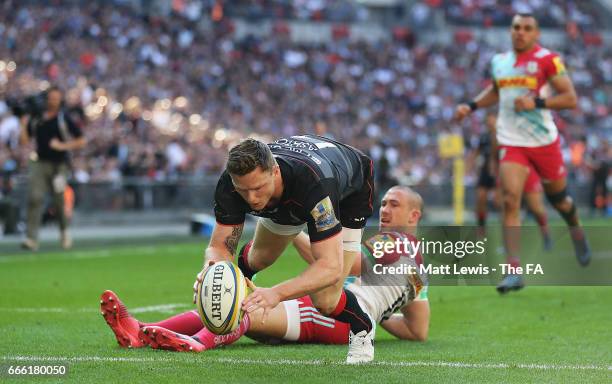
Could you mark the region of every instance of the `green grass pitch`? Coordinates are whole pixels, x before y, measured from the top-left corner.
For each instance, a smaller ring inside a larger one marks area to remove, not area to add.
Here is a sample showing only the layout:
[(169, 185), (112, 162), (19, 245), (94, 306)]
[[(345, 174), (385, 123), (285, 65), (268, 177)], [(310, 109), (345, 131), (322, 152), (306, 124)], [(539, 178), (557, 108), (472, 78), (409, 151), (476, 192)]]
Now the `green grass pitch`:
[[(82, 246), (70, 252), (51, 251), (32, 254), (2, 249), (0, 261), (0, 382), (7, 382), (6, 368), (10, 364), (25, 364), (42, 361), (46, 364), (68, 364), (68, 374), (62, 378), (18, 378), (14, 382), (72, 382), (267, 383), (280, 382), (299, 383), (373, 382), (377, 383), (412, 382), (419, 383), (438, 382), (521, 382), (612, 382), (612, 287), (528, 287), (520, 292), (501, 297), (490, 287), (431, 287), (429, 293), (432, 311), (430, 338), (423, 344), (396, 340), (379, 328), (377, 335), (375, 364), (355, 367), (342, 364), (346, 353), (346, 346), (295, 345), (271, 346), (258, 344), (246, 338), (231, 346), (198, 354), (177, 353), (147, 349), (125, 350), (120, 348), (98, 312), (98, 297), (104, 289), (114, 289), (140, 320), (154, 321), (191, 308), (192, 282), (202, 263), (204, 240), (190, 239), (180, 241), (113, 245)], [(272, 268), (258, 276), (257, 284), (267, 286), (293, 275), (304, 266), (294, 251), (287, 251)], [(579, 268), (573, 259), (562, 259), (571, 268)]]

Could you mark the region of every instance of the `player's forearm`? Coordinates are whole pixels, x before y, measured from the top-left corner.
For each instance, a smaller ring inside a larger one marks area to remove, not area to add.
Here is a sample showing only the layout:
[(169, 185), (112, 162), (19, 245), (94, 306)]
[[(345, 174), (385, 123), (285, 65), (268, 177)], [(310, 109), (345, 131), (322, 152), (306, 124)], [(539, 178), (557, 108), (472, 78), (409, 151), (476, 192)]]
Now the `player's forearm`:
[(75, 150), (83, 148), (86, 144), (86, 139), (83, 137), (82, 137), (66, 142), (65, 145), (66, 150), (69, 151)]
[(294, 299), (310, 294), (337, 283), (341, 277), (342, 271), (341, 265), (324, 259), (319, 259), (309, 266), (303, 273), (296, 277), (272, 287), (280, 296), (282, 301)]
[(391, 334), (396, 337), (403, 340), (420, 341), (424, 341), (425, 339), (423, 336), (412, 330), (408, 322), (402, 314), (394, 314), (387, 320), (381, 323), (381, 326)]
[(474, 98), (474, 102), (476, 103), (477, 108), (486, 108), (497, 104), (499, 100), (499, 95), (496, 88), (492, 85), (490, 85), (482, 91), (479, 95)]
[(577, 105), (577, 96), (573, 90), (569, 90), (567, 91), (547, 98), (543, 100), (545, 108), (554, 110), (571, 109), (575, 108)]
[(209, 245), (205, 251), (205, 257), (204, 264), (207, 265), (211, 261), (215, 262), (227, 260), (229, 261), (233, 260), (233, 256), (224, 248), (211, 246)]
[(205, 265), (211, 261), (215, 262), (225, 260), (233, 260), (234, 255), (243, 230), (243, 224), (233, 225), (235, 226), (217, 224), (213, 230), (210, 242), (205, 252)]

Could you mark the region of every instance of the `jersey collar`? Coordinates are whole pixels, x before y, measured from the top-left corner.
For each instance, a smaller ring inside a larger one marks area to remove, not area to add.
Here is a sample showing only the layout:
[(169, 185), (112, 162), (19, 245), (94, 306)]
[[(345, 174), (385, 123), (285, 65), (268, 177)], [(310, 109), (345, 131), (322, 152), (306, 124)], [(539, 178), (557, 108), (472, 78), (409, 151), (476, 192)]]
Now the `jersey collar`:
[(515, 66), (516, 66), (532, 58), (533, 54), (538, 51), (541, 47), (537, 44), (535, 44), (533, 48), (528, 51), (518, 54), (514, 52), (516, 59)]

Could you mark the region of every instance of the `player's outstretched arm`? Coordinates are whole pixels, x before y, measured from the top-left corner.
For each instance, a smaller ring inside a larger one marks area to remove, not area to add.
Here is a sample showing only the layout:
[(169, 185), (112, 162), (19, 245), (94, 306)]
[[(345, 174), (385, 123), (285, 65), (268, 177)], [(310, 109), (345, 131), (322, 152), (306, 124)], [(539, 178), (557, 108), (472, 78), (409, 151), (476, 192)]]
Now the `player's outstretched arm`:
[(382, 322), (381, 326), (390, 333), (396, 337), (403, 340), (420, 341), (426, 341), (428, 336), (430, 315), (429, 301), (413, 301), (401, 309), (402, 314), (394, 314), (389, 319)]
[(211, 238), (205, 253), (205, 265), (218, 261), (229, 260), (233, 261), (235, 252), (241, 236), (242, 234), (244, 224), (232, 225), (227, 225), (215, 224)]
[(311, 253), (313, 261), (304, 272), (295, 278), (289, 280), (274, 287), (277, 292), (281, 293), (282, 301), (301, 297), (317, 291), (337, 283), (342, 277), (343, 258), (342, 243), (342, 231), (337, 234), (320, 242), (311, 243)]
[(242, 309), (251, 313), (263, 307), (264, 310), (262, 321), (266, 321), (269, 311), (273, 308), (280, 302), (301, 297), (320, 290), (335, 284), (341, 279), (342, 275), (343, 262), (342, 239), (341, 231), (334, 236), (321, 241), (311, 244), (312, 255), (314, 262), (308, 266), (306, 270), (298, 276), (277, 285), (271, 288), (258, 288), (253, 292), (243, 301)]
[(224, 225), (216, 223), (209, 244), (205, 251), (203, 270), (196, 275), (196, 279), (193, 285), (193, 303), (196, 303), (197, 288), (203, 277), (204, 270), (207, 266), (220, 261), (228, 260), (233, 261), (235, 252), (243, 230), (243, 224), (235, 225)]

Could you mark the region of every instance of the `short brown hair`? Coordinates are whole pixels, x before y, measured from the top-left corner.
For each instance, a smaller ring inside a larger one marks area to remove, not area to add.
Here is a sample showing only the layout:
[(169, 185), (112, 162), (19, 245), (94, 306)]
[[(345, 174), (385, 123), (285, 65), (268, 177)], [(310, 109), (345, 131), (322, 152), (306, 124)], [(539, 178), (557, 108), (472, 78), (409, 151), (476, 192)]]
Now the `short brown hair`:
[(271, 171), (276, 163), (276, 162), (268, 146), (264, 143), (254, 139), (249, 138), (244, 140), (232, 148), (230, 150), (226, 168), (228, 172), (233, 175), (242, 176), (254, 171), (258, 166), (264, 171)]

